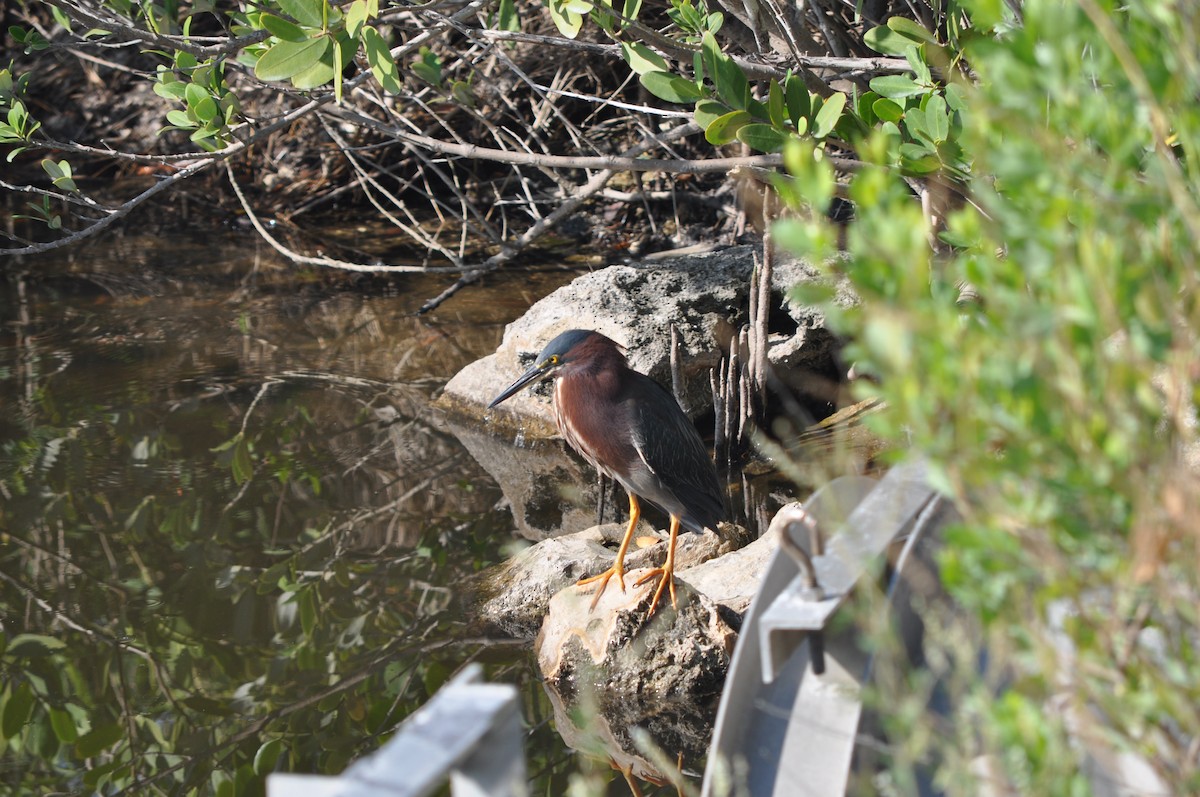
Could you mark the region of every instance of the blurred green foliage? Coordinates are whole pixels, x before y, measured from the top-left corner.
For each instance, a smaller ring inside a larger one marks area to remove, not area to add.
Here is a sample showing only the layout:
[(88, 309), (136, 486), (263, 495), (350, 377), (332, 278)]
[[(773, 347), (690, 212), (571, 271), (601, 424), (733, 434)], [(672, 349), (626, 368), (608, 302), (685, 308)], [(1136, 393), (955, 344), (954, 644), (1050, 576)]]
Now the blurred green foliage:
[[(862, 302), (849, 308), (826, 305), (832, 324), (852, 339), (847, 357), (876, 379), (857, 382), (859, 396), (881, 396), (889, 407), (870, 421), (901, 458), (927, 458), (941, 490), (956, 500), (966, 519), (944, 539), (941, 578), (967, 616), (944, 640), (972, 634), (965, 649), (949, 644), (938, 673), (955, 673), (959, 728), (975, 729), (951, 739), (929, 731), (933, 721), (892, 693), (884, 720), (889, 738), (904, 740), (888, 752), (893, 787), (920, 766), (936, 769), (935, 781), (954, 794), (978, 793), (977, 756), (991, 755), (999, 782), (1017, 794), (1086, 794), (1087, 738), (1144, 756), (1173, 794), (1199, 794), (1200, 645), (1200, 488), (1196, 418), (1200, 380), (1197, 242), (1200, 238), (1200, 19), (1193, 5), (1165, 0), (1119, 6), (1102, 2), (964, 0), (952, 16), (966, 21), (954, 44), (978, 81), (943, 87), (961, 98), (961, 144), (974, 165), (962, 190), (949, 168), (912, 183), (893, 165), (882, 129), (863, 137), (857, 152), (869, 165), (844, 188), (857, 207), (844, 258), (833, 259), (834, 232), (820, 214), (777, 224), (778, 239), (793, 250), (827, 262), (831, 274), (852, 284)], [(834, 191), (832, 170), (797, 143), (787, 156), (793, 177), (782, 186), (793, 206), (821, 206)], [(974, 676), (981, 645), (1007, 688)], [(925, 700), (916, 685), (908, 702)]]

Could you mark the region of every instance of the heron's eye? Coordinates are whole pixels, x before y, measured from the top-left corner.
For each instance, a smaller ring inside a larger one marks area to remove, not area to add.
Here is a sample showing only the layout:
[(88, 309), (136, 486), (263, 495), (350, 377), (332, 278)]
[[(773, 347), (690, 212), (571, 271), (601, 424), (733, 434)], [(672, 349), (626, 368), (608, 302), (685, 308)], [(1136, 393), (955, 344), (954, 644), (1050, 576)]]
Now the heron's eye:
[(548, 359), (548, 364), (552, 366), (558, 364), (559, 360), (559, 356), (557, 354), (551, 355)]

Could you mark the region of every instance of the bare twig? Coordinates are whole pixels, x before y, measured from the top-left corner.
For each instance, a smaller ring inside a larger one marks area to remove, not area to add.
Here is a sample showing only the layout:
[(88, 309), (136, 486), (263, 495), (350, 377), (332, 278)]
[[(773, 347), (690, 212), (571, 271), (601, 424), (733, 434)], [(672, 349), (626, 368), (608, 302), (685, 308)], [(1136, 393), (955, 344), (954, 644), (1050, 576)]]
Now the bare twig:
[[(573, 214), (582, 203), (602, 189), (616, 172), (616, 169), (602, 169), (551, 213), (533, 225), (514, 241), (502, 247), (501, 251), (484, 262), (479, 268), (466, 272), (452, 285), (436, 297), (426, 302), (417, 313), (422, 314), (432, 311), (464, 287), (477, 281), (484, 275), (500, 268), (523, 249), (562, 220)], [(658, 146), (664, 142), (697, 132), (699, 128), (694, 123), (679, 126), (657, 137), (647, 139), (622, 153), (619, 160), (629, 162), (636, 161), (639, 154)]]
[(322, 256), (316, 257), (302, 255), (286, 247), (271, 235), (255, 214), (235, 177), (231, 166), (226, 162), (226, 169), (229, 181), (243, 209), (252, 225), (262, 239), (283, 256), (296, 263), (341, 269), (354, 272), (377, 273), (397, 272), (406, 273), (452, 273), (462, 270), (458, 267), (440, 267), (370, 264), (358, 264)]

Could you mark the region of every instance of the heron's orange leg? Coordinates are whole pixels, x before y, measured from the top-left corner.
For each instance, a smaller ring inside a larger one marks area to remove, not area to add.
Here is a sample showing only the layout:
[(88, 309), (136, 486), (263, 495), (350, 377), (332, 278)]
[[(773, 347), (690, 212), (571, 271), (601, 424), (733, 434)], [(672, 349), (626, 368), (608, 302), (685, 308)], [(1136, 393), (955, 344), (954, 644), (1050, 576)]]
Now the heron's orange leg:
[(613, 564), (609, 569), (595, 576), (579, 580), (576, 586), (583, 586), (594, 583), (599, 583), (589, 610), (595, 608), (610, 579), (615, 575), (622, 590), (625, 589), (623, 580), (624, 570), (623, 561), (637, 525), (640, 519), (640, 506), (634, 493), (629, 493), (629, 522)]
[(659, 601), (665, 588), (669, 585), (672, 607), (677, 609), (676, 595), (673, 575), (677, 538), (680, 525), (680, 519), (672, 514), (670, 520), (670, 534), (666, 561), (662, 567), (652, 569), (637, 581), (637, 587), (657, 576), (660, 580), (651, 602), (647, 617), (651, 617), (655, 612)]

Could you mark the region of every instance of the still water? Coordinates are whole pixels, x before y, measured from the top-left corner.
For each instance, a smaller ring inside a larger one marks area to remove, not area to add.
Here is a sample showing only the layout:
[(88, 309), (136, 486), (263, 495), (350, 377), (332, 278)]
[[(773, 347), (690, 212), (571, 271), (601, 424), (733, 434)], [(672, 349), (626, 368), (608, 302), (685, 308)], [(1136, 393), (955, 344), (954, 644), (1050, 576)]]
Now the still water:
[(108, 239), (49, 258), (0, 263), (0, 678), (0, 789), (10, 793), (259, 794), (270, 771), (333, 773), (376, 747), (454, 671), (471, 660), (484, 662), (488, 678), (520, 685), (528, 731), (526, 747), (535, 794), (565, 794), (572, 777), (610, 782), (613, 794), (629, 793), (621, 777), (570, 752), (555, 733), (527, 643), (490, 638), (474, 627), (461, 588), (473, 574), (505, 557), (513, 523), (494, 482), (440, 422), (430, 400), (459, 368), (496, 348), (505, 324), (573, 274), (556, 267), (515, 269), (454, 299), (429, 318), (413, 312), (448, 283), (447, 277), (361, 278), (312, 272), (279, 262), (251, 236), (222, 233)]

